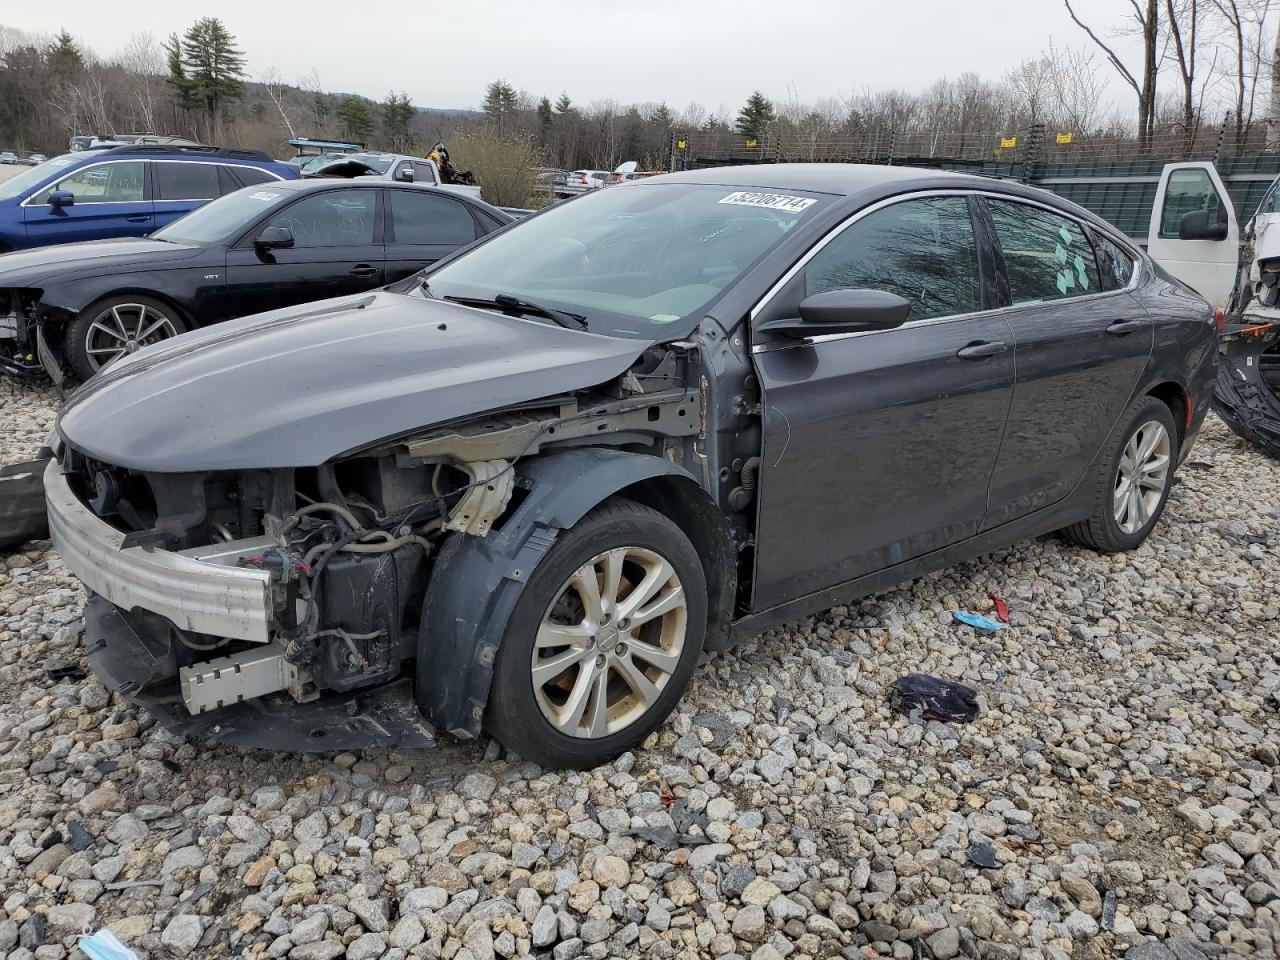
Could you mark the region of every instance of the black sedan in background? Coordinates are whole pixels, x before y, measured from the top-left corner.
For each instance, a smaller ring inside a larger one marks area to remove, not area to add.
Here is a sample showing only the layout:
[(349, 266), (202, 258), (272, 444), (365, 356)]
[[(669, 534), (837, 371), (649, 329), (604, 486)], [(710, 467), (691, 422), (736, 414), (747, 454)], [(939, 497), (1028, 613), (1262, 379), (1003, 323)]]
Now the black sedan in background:
[(67, 377), (83, 381), (119, 357), (186, 331), (244, 315), (367, 290), (401, 279), (510, 222), (513, 217), (480, 201), (421, 185), (396, 182), (286, 181), (251, 187), (212, 201), (147, 238), (127, 238), (48, 247), (0, 256), (0, 368), (17, 375), (47, 371), (57, 383)]

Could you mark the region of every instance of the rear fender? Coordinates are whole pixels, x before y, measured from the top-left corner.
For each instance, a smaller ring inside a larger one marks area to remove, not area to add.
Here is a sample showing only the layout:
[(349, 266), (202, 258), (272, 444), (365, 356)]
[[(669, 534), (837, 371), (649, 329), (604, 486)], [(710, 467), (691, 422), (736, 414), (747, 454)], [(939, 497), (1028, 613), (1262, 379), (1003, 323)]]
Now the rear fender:
[(521, 464), (518, 472), (532, 484), (527, 496), (503, 523), (485, 538), (456, 533), (447, 540), (436, 560), (426, 594), (417, 647), (416, 696), (421, 710), (434, 726), (458, 736), (471, 738), (480, 732), (496, 657), (511, 615), (530, 575), (564, 529), (569, 528), (605, 499), (632, 485), (658, 477), (678, 477), (696, 483), (688, 471), (657, 456), (600, 448), (584, 448), (545, 455)]

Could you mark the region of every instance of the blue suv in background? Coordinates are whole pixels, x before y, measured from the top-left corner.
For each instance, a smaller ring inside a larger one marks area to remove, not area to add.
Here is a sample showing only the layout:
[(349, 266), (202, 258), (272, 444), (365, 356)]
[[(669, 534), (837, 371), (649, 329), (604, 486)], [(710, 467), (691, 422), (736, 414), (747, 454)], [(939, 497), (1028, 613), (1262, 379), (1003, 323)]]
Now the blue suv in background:
[(74, 152), (51, 159), (0, 183), (0, 252), (61, 243), (145, 235), (160, 228), (207, 201), (250, 185), (298, 178), (297, 169), (260, 151), (199, 146), (126, 145), (99, 150)]

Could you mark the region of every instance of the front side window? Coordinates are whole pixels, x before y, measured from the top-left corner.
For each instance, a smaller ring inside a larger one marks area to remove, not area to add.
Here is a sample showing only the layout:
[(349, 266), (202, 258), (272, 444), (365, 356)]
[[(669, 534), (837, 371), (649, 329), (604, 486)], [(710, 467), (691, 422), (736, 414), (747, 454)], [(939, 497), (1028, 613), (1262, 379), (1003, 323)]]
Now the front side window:
[(813, 257), (804, 270), (805, 296), (837, 289), (875, 289), (897, 294), (912, 303), (908, 322), (982, 310), (976, 241), (965, 197), (949, 196), (903, 201), (866, 215), (839, 234)]
[(323, 193), (306, 197), (290, 205), (271, 218), (266, 225), (287, 227), (292, 232), (295, 248), (309, 248), (371, 245), (373, 241), (377, 191), (370, 189), (353, 189)]
[(160, 200), (207, 200), (220, 195), (217, 165), (204, 163), (156, 161), (153, 165), (153, 175), (155, 179), (155, 199)]
[(1225, 222), (1227, 218), (1217, 191), (1207, 171), (1200, 168), (1189, 168), (1172, 171), (1169, 178), (1161, 214), (1159, 236), (1163, 238), (1178, 238), (1181, 218), (1187, 213), (1200, 210), (1207, 211), (1209, 223)]
[(389, 191), (395, 243), (403, 244), (441, 244), (456, 245), (469, 243), (476, 238), (476, 225), (468, 210), (462, 202), (434, 194), (405, 189)]
[(1034, 304), (1095, 293), (1100, 289), (1098, 269), (1093, 249), (1081, 226), (1074, 221), (1041, 208), (1013, 201), (987, 199), (987, 204), (1003, 254), (1012, 305)]
[(139, 202), (145, 198), (143, 161), (114, 161), (80, 169), (40, 192), (30, 202), (34, 204), (46, 203), (51, 193), (65, 191), (73, 194), (77, 205), (105, 203)]
[(154, 238), (179, 243), (214, 244), (231, 242), (258, 218), (268, 213), (273, 207), (280, 206), (290, 195), (290, 191), (281, 188), (271, 189), (242, 189), (200, 206), (153, 234)]

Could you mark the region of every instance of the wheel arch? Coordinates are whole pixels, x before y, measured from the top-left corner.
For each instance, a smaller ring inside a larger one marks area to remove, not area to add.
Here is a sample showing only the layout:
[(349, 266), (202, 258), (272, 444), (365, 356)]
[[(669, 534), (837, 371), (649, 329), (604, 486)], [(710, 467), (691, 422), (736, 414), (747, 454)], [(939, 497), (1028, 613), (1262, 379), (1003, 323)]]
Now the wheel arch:
[(1177, 430), (1179, 448), (1185, 439), (1192, 413), (1189, 396), (1184, 387), (1173, 381), (1164, 381), (1153, 386), (1145, 393), (1163, 402), (1169, 407)]
[(690, 536), (707, 572), (709, 609), (708, 646), (719, 649), (726, 644), (735, 588), (733, 550), (726, 524), (714, 522), (719, 512), (689, 472), (659, 457), (606, 448), (583, 448), (544, 455), (520, 464), (517, 471), (529, 485), (525, 498), (486, 538), (454, 533), (437, 556), (427, 588), (418, 639), (415, 693), (420, 709), (435, 727), (465, 738), (479, 734), (497, 656), (508, 621), (529, 577), (562, 530), (568, 529), (599, 504), (614, 496), (627, 496), (668, 515)]

